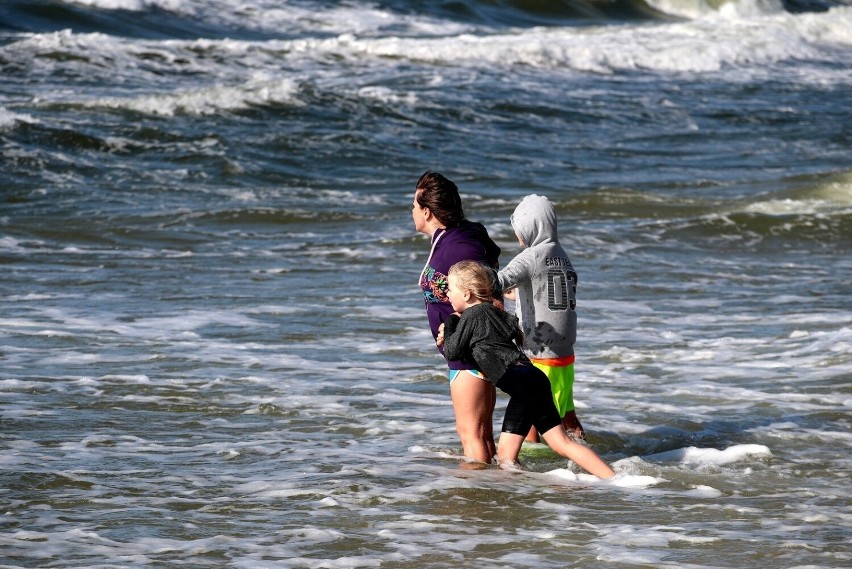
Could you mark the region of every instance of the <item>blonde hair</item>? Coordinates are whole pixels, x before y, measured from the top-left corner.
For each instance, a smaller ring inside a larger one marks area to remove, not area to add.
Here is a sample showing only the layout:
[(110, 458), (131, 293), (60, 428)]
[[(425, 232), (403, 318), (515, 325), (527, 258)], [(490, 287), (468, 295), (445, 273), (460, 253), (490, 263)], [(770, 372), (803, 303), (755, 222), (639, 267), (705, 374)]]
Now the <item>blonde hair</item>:
[(478, 301), (489, 303), (494, 303), (494, 293), (496, 286), (496, 278), (494, 270), (481, 263), (476, 261), (466, 260), (454, 264), (449, 270), (448, 275), (453, 275), (458, 281), (459, 287), (470, 292)]

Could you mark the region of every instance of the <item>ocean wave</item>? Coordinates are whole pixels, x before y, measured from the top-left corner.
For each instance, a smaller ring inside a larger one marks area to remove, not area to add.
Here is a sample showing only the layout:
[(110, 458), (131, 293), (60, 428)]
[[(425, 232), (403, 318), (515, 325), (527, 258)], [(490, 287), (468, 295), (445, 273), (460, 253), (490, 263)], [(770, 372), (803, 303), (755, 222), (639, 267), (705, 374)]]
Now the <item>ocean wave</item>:
[(644, 457), (651, 461), (670, 462), (703, 466), (718, 466), (756, 459), (767, 459), (773, 457), (770, 449), (764, 445), (752, 444), (740, 444), (721, 450), (709, 448), (703, 448), (689, 447), (663, 452)]
[(314, 209), (303, 209), (289, 208), (285, 210), (270, 208), (254, 208), (217, 211), (189, 215), (188, 218), (210, 223), (239, 226), (252, 227), (256, 228), (263, 225), (283, 225), (310, 222), (314, 224), (318, 223), (357, 220), (363, 217), (346, 211), (318, 211)]
[(95, 108), (100, 107), (129, 110), (154, 115), (173, 116), (177, 114), (202, 115), (212, 114), (225, 110), (242, 110), (257, 106), (282, 105), (299, 106), (303, 104), (298, 97), (298, 85), (288, 79), (251, 82), (238, 86), (217, 85), (209, 87), (175, 93), (164, 93), (134, 97), (109, 97), (83, 102), (84, 107)]
[(799, 216), (810, 218), (816, 216), (829, 218), (834, 217), (852, 217), (852, 171), (841, 172), (800, 177), (789, 181), (791, 188), (763, 196), (759, 198), (746, 200), (729, 210), (728, 214), (753, 214), (774, 217), (794, 217)]
[(171, 11), (177, 11), (187, 4), (184, 0), (73, 0), (69, 3), (105, 10), (118, 10), (141, 11), (152, 8), (158, 8)]
[(142, 11), (154, 8), (177, 12), (189, 4), (186, 0), (72, 0), (69, 3), (105, 10), (119, 10)]
[(666, 14), (691, 19), (706, 17), (712, 15), (719, 15), (727, 17), (738, 17), (779, 14), (785, 11), (781, 0), (647, 0), (650, 6), (659, 11)]
[(16, 113), (8, 110), (0, 105), (0, 131), (6, 130), (12, 128), (20, 123), (33, 123), (38, 122), (30, 114)]
[[(79, 18), (90, 16), (89, 26), (104, 26), (100, 31), (113, 33), (132, 23), (125, 18), (110, 18), (110, 13), (128, 12), (137, 14), (170, 15), (189, 27), (210, 24), (234, 31), (249, 29), (273, 31), (279, 34), (312, 29), (313, 33), (335, 33), (351, 32), (370, 35), (402, 31), (406, 34), (434, 33), (439, 35), (458, 33), (462, 28), (471, 29), (573, 25), (591, 22), (600, 23), (642, 19), (651, 20), (672, 16), (692, 18), (714, 13), (765, 14), (786, 10), (791, 12), (822, 11), (844, 3), (831, 0), (696, 0), (613, 0), (605, 3), (592, 0), (556, 0), (545, 2), (464, 0), (452, 3), (383, 1), (364, 3), (330, 5), (322, 2), (282, 3), (271, 0), (253, 0), (236, 6), (223, 0), (67, 0), (57, 4), (53, 13), (58, 20), (67, 20), (67, 10), (75, 10)], [(12, 3), (13, 8), (25, 11), (23, 4)], [(169, 33), (171, 26), (164, 26), (160, 33)], [(45, 17), (50, 18), (51, 11), (46, 9)]]
[(780, 237), (811, 240), (823, 243), (849, 243), (849, 237), (852, 233), (852, 172), (842, 172), (825, 175), (815, 176), (793, 181), (791, 189), (757, 199), (747, 200), (723, 212), (710, 214), (702, 217), (700, 223), (706, 227), (711, 227), (725, 234), (730, 234), (731, 230), (744, 236), (768, 238)]
[(558, 214), (566, 219), (632, 219), (654, 240), (662, 238), (711, 243), (722, 242), (732, 244), (746, 242), (750, 244), (803, 241), (833, 246), (850, 246), (849, 237), (852, 233), (852, 172), (839, 172), (797, 178), (788, 181), (783, 189), (746, 198), (726, 200), (714, 195), (712, 187), (688, 194), (672, 195), (668, 193), (626, 188), (605, 188), (572, 196), (555, 202)]
[(152, 74), (201, 73), (245, 79), (246, 70), (269, 69), (285, 64), (293, 72), (317, 71), (315, 65), (335, 62), (348, 66), (373, 66), (381, 62), (395, 69), (399, 60), (437, 64), (551, 67), (603, 73), (634, 70), (689, 72), (717, 71), (727, 66), (756, 66), (783, 61), (832, 59), (835, 48), (852, 44), (852, 7), (844, 7), (818, 14), (761, 13), (750, 17), (705, 18), (687, 22), (661, 23), (647, 26), (545, 27), (476, 33), (452, 31), (441, 36), (386, 35), (382, 37), (365, 36), (356, 28), (343, 29), (331, 38), (313, 34), (290, 40), (246, 41), (229, 40), (159, 41), (122, 39), (102, 34), (79, 34), (70, 30), (26, 36), (0, 49), (0, 57), (31, 68), (75, 61), (97, 73), (103, 70)]
[(209, 38), (291, 37), (304, 34), (330, 36), (345, 32), (369, 35), (382, 34), (392, 30), (415, 34), (444, 34), (473, 29), (470, 23), (456, 22), (428, 13), (430, 9), (416, 10), (380, 7), (374, 3), (333, 4), (325, 2), (282, 3), (275, 0), (250, 0), (237, 5), (227, 0), (61, 0), (34, 13), (28, 2), (11, 1), (0, 12), (0, 30), (5, 29), (39, 33), (71, 27), (80, 32), (99, 32), (123, 37), (172, 38), (204, 37)]
[(387, 37), (383, 38), (365, 38), (350, 34), (323, 40), (306, 40), (311, 52), (337, 51), (343, 57), (367, 57), (395, 61), (401, 58), (412, 62), (473, 66), (484, 65), (502, 67), (518, 65), (545, 68), (569, 68), (577, 71), (609, 74), (622, 71), (649, 70), (668, 72), (714, 72), (729, 67), (753, 67), (785, 61), (814, 60), (833, 57), (833, 50), (852, 41), (852, 8), (842, 8), (823, 14), (761, 16), (749, 18), (710, 19), (634, 27), (612, 26), (581, 28), (538, 28), (486, 34), (465, 34), (436, 38)]

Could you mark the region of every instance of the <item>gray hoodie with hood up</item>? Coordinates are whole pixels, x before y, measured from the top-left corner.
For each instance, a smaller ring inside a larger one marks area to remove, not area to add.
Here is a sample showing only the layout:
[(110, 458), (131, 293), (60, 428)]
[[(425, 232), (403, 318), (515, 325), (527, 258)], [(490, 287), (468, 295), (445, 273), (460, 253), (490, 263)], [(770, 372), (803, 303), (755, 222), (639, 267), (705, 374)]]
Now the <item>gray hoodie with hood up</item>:
[(498, 275), (502, 291), (517, 288), (516, 312), (525, 338), (523, 349), (529, 357), (539, 359), (573, 356), (577, 329), (576, 294), (577, 276), (567, 254), (558, 241), (556, 212), (552, 204), (546, 197), (533, 194), (525, 197), (517, 207), (511, 219), (512, 226), (526, 246)]

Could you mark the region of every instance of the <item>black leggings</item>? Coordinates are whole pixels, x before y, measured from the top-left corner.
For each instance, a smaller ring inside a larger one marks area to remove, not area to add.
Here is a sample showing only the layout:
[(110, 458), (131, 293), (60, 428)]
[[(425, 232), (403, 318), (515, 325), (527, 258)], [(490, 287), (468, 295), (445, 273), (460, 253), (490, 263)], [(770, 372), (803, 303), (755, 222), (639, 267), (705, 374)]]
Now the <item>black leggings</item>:
[(526, 436), (533, 425), (541, 433), (545, 433), (562, 422), (553, 400), (550, 382), (545, 374), (529, 362), (511, 365), (497, 383), (497, 387), (510, 396), (506, 409), (502, 428), (502, 432)]

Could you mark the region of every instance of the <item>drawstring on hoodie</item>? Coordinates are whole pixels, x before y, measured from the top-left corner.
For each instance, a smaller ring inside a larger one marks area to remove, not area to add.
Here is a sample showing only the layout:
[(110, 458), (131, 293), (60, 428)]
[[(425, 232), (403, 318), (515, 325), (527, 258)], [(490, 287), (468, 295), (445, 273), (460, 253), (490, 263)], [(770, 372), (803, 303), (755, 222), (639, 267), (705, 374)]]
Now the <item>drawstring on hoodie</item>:
[(420, 288), (422, 282), (423, 276), (429, 266), (436, 247), (438, 242), (442, 236), (447, 232), (445, 228), (434, 240), (431, 247), (429, 256), (420, 274), (419, 280), (417, 284), (418, 288)]

